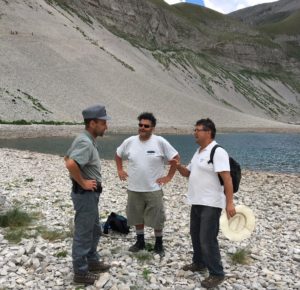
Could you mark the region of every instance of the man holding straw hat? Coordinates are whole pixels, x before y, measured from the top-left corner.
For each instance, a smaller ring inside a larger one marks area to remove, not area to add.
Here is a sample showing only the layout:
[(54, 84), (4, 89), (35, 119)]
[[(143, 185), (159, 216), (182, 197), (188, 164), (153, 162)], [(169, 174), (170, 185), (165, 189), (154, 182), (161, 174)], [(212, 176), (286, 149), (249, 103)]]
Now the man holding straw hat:
[[(209, 118), (198, 120), (195, 125), (194, 134), (196, 142), (200, 147), (195, 153), (189, 165), (185, 167), (175, 160), (169, 162), (177, 165), (177, 168), (182, 176), (189, 177), (188, 186), (188, 194), (187, 198), (188, 202), (191, 206), (190, 221), (190, 231), (193, 248), (193, 260), (192, 264), (184, 265), (183, 270), (203, 273), (208, 270), (209, 276), (201, 282), (202, 287), (208, 288), (212, 288), (222, 283), (225, 277), (217, 238), (219, 230), (219, 221), (222, 209), (226, 208), (228, 218), (233, 217), (236, 213), (233, 201), (233, 187), (230, 172), (229, 156), (223, 148), (219, 147), (215, 151), (213, 163), (209, 162), (212, 148), (218, 144), (214, 140), (216, 132), (215, 124)], [(224, 186), (221, 185), (218, 175), (223, 179)]]

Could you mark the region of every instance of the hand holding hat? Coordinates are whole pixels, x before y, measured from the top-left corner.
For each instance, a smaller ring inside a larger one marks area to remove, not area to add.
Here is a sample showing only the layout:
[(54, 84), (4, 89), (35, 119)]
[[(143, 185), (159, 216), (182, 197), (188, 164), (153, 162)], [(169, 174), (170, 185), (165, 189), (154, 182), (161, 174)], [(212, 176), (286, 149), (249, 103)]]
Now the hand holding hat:
[(248, 207), (244, 205), (239, 205), (235, 207), (236, 213), (234, 216), (229, 219), (227, 217), (226, 211), (223, 212), (220, 218), (220, 226), (221, 230), (225, 237), (226, 237), (230, 240), (235, 241), (241, 241), (250, 237), (255, 227), (255, 217), (252, 210)]

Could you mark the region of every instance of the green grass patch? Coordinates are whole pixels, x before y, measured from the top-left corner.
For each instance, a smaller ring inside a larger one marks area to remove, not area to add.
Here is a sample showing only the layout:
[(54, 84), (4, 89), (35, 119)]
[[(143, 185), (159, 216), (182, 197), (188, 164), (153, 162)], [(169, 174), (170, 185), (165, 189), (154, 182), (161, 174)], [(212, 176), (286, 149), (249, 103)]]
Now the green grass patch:
[[(216, 84), (227, 89), (226, 84), (229, 79), (231, 81), (235, 90), (244, 96), (253, 107), (257, 107), (276, 120), (280, 114), (284, 114), (286, 112), (289, 114), (296, 114), (296, 110), (284, 101), (281, 95), (269, 86), (266, 80), (277, 80), (285, 83), (286, 80), (290, 87), (295, 88), (295, 83), (292, 82), (293, 78), (289, 78), (289, 80), (285, 77), (284, 82), (281, 77), (270, 71), (250, 71), (242, 70), (239, 72), (237, 68), (236, 71), (224, 68), (218, 64), (209, 55), (195, 52), (188, 50), (175, 50), (171, 51), (156, 51), (152, 53), (153, 57), (163, 65), (168, 70), (172, 67), (188, 73), (190, 78), (193, 78), (198, 81), (198, 85), (214, 98), (225, 105), (235, 110), (240, 111), (240, 110), (225, 99), (217, 99), (213, 87), (214, 82)], [(276, 97), (267, 90), (262, 87), (257, 87), (250, 81), (255, 78), (256, 78), (266, 85), (276, 96)]]
[(28, 226), (34, 218), (33, 216), (25, 212), (20, 210), (17, 208), (10, 210), (0, 216), (0, 227), (8, 228), (4, 235), (4, 238), (13, 243), (19, 243), (23, 237), (28, 237), (27, 228)]
[(12, 228), (14, 229), (10, 229), (4, 234), (4, 238), (8, 240), (10, 242), (15, 243), (19, 243), (24, 236), (25, 236), (25, 232), (24, 228)]
[(12, 97), (12, 99), (11, 101), (16, 104), (16, 99), (18, 99), (22, 100), (24, 97), (32, 103), (32, 108), (40, 112), (43, 112), (47, 114), (49, 113), (52, 114), (52, 112), (44, 107), (38, 99), (25, 92), (18, 89), (17, 90), (19, 94), (23, 94), (21, 96), (17, 96), (14, 94), (10, 92), (9, 92), (6, 88), (5, 93)]
[(31, 222), (33, 218), (27, 213), (17, 208), (5, 212), (7, 213), (0, 215), (0, 227), (12, 227), (10, 228), (19, 227), (23, 227), (28, 226)]
[(54, 255), (59, 258), (63, 258), (67, 256), (68, 252), (65, 250), (63, 251), (58, 252)]
[(296, 42), (298, 41), (289, 41), (285, 43), (287, 54), (289, 57), (297, 59), (299, 62), (300, 60), (300, 45)]
[(51, 121), (53, 120), (48, 121), (44, 120), (40, 121), (30, 120), (30, 121), (22, 119), (19, 120), (9, 121), (4, 120), (0, 119), (0, 124), (20, 125), (30, 125), (34, 124), (43, 125), (83, 125), (83, 122), (76, 122), (58, 121)]
[(295, 35), (299, 35), (300, 33), (300, 11), (297, 11), (282, 20), (275, 22), (266, 24), (259, 27), (261, 31), (272, 34), (280, 34)]
[(20, 125), (31, 125), (32, 123), (25, 120), (24, 119), (11, 121), (7, 121), (0, 119), (0, 124), (5, 124)]
[(151, 272), (149, 269), (145, 268), (142, 273), (143, 278), (149, 282), (150, 281), (150, 277), (148, 276), (152, 273)]
[(40, 231), (40, 233), (43, 239), (50, 241), (62, 240), (67, 238), (70, 237), (70, 233), (68, 232), (63, 232), (55, 230), (48, 230), (44, 228), (41, 228)]
[(234, 253), (229, 255), (233, 264), (247, 264), (249, 263), (249, 259), (250, 251), (244, 248), (243, 249), (239, 249)]
[(18, 89), (18, 91), (22, 93), (26, 98), (32, 102), (33, 106), (33, 108), (39, 111), (43, 111), (47, 113), (52, 113), (52, 112), (45, 108), (38, 99), (34, 97), (29, 94)]
[(154, 245), (150, 243), (146, 243), (145, 246), (145, 250), (147, 250), (149, 252), (153, 252), (154, 250)]
[(59, 6), (59, 7), (65, 11), (70, 15), (73, 16), (73, 14), (74, 14), (84, 22), (89, 25), (91, 26), (93, 23), (89, 15), (82, 11), (83, 14), (79, 13), (79, 11), (68, 4), (67, 1), (63, 0), (46, 0), (47, 3), (52, 6), (55, 5)]
[(286, 84), (299, 93), (300, 93), (300, 83), (298, 79), (297, 75), (293, 74), (293, 73), (280, 70), (278, 71), (261, 71), (244, 69), (240, 71), (241, 74), (247, 77), (255, 77), (260, 80), (265, 79), (278, 80), (285, 84)]
[[(151, 51), (155, 50), (159, 48), (155, 38), (154, 37), (154, 36), (145, 37), (142, 35), (140, 36), (136, 35), (132, 35), (128, 33), (124, 32), (120, 29), (113, 25), (111, 25), (103, 21), (100, 23), (112, 33), (117, 36), (125, 40), (131, 44), (133, 46), (139, 48), (143, 48), (147, 49)], [(101, 18), (97, 20), (101, 21)]]
[(134, 253), (134, 255), (139, 262), (143, 262), (151, 260), (153, 257), (153, 255), (149, 252), (145, 250), (144, 250)]
[(36, 238), (38, 233), (36, 227), (30, 227), (31, 222), (36, 219), (37, 219), (43, 215), (39, 212), (33, 212), (29, 214), (23, 211), (16, 207), (16, 208), (8, 211), (0, 216), (0, 227), (8, 228), (5, 230), (4, 237), (9, 241), (15, 243), (19, 243), (22, 238)]
[(157, 51), (153, 52), (152, 53), (153, 57), (160, 63), (164, 66), (165, 69), (169, 70), (170, 68), (171, 60), (169, 56), (168, 58), (168, 55), (164, 53)]
[(219, 23), (222, 23), (223, 26), (229, 26), (232, 24), (236, 23), (236, 20), (228, 17), (214, 10), (205, 8), (198, 5), (192, 5), (188, 3), (179, 3), (170, 7), (173, 13), (177, 15), (182, 19), (184, 19), (190, 23), (194, 27), (196, 26), (200, 30), (207, 29), (207, 26), (215, 26)]

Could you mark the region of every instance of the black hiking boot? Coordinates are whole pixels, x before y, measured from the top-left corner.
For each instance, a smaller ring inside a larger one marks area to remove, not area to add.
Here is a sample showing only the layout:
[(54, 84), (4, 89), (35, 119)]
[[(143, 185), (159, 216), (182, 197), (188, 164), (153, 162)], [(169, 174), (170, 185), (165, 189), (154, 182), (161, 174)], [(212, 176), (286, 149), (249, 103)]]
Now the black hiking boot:
[(131, 246), (128, 250), (131, 252), (137, 252), (141, 250), (145, 249), (145, 245), (144, 234), (138, 234), (137, 236), (137, 240), (135, 244)]
[(197, 272), (201, 273), (203, 274), (207, 272), (207, 268), (206, 267), (202, 267), (195, 263), (191, 263), (193, 264), (188, 264), (182, 267), (182, 270), (186, 271)]
[(201, 282), (201, 286), (205, 288), (210, 289), (215, 287), (221, 284), (225, 279), (225, 277), (223, 276), (217, 276), (211, 275), (205, 279)]
[(105, 263), (101, 261), (102, 262), (98, 261), (89, 261), (88, 264), (88, 270), (91, 272), (100, 273), (108, 271), (110, 269), (110, 265), (106, 264)]
[(156, 239), (154, 247), (154, 251), (155, 253), (160, 255), (163, 256), (164, 254), (164, 249), (163, 244), (162, 237), (156, 237)]
[(73, 280), (75, 284), (76, 283), (87, 285), (93, 285), (95, 281), (99, 278), (99, 276), (90, 272), (86, 272), (88, 273), (76, 273), (75, 272)]

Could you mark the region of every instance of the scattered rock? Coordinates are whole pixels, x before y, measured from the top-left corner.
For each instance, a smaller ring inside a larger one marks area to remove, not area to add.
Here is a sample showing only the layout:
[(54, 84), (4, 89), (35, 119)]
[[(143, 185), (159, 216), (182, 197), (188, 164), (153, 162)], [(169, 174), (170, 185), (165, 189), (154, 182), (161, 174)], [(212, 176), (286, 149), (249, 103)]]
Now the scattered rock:
[[(44, 240), (34, 228), (41, 226), (49, 231), (66, 232), (70, 231), (74, 215), (73, 207), (70, 195), (70, 181), (61, 157), (36, 153), (24, 153), (8, 149), (0, 149), (0, 182), (1, 194), (6, 196), (6, 206), (13, 205), (16, 200), (22, 209), (28, 212), (39, 212), (40, 216), (32, 225), (29, 232), (33, 236), (24, 238), (19, 244), (9, 243), (4, 237), (6, 229), (0, 228), (0, 288), (9, 289), (44, 289), (67, 290), (75, 289), (72, 281), (73, 277), (71, 252), (72, 240), (70, 236), (52, 241)], [(298, 221), (299, 199), (295, 184), (299, 183), (299, 177), (295, 175), (244, 171), (239, 193), (235, 194), (236, 203), (250, 205), (256, 216), (256, 230), (249, 239), (238, 243), (227, 240), (220, 231), (219, 239), (223, 263), (227, 278), (221, 286), (219, 290), (246, 289), (254, 290), (273, 289), (300, 289), (298, 268), (300, 260)], [(94, 285), (85, 288), (89, 290), (103, 289), (107, 290), (154, 289), (168, 289), (201, 290), (201, 281), (205, 276), (201, 274), (181, 270), (182, 266), (192, 261), (192, 248), (189, 233), (189, 215), (190, 207), (183, 202), (182, 195), (187, 191), (187, 180), (176, 173), (173, 181), (164, 187), (164, 193), (168, 200), (165, 204), (167, 217), (164, 234), (165, 257), (149, 253), (150, 259), (142, 260), (127, 250), (135, 242), (135, 232), (133, 227), (128, 235), (122, 235), (112, 232), (101, 237), (98, 249), (102, 260), (113, 265), (108, 273), (102, 273)], [(112, 210), (125, 216), (126, 200), (125, 184), (117, 179), (114, 162), (102, 160), (102, 167), (104, 190), (101, 196), (100, 206), (101, 220), (105, 220)], [(251, 253), (249, 263), (245, 265), (234, 265), (229, 254), (233, 254), (240, 248), (247, 248)], [(154, 244), (153, 230), (145, 228), (146, 243)], [(278, 208), (278, 203), (290, 210), (283, 212)], [(33, 182), (25, 182), (26, 178), (34, 176)]]

